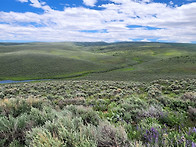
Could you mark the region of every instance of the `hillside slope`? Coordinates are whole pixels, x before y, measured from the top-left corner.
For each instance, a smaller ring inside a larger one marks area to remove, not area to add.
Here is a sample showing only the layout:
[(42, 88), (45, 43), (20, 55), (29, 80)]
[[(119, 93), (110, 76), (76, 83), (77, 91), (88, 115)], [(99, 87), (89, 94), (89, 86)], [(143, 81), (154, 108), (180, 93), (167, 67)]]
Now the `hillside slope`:
[(196, 44), (156, 43), (134, 42), (105, 43), (103, 42), (77, 42), (73, 43), (69, 42), (62, 42), (60, 43), (0, 43), (0, 80), (15, 80), (32, 79), (75, 78), (80, 79), (103, 80), (125, 80), (146, 81), (161, 78), (196, 78)]

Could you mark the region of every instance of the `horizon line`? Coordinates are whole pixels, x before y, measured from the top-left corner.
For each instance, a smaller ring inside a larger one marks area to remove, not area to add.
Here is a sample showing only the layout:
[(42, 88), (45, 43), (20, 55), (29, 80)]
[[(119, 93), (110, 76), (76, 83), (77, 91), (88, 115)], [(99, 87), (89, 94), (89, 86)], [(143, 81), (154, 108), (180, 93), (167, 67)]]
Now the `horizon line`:
[(8, 40), (4, 41), (0, 40), (0, 43), (19, 43), (17, 44), (24, 43), (106, 43), (110, 44), (115, 43), (164, 43), (179, 44), (196, 44), (196, 41), (187, 43), (179, 42), (174, 42), (170, 41), (172, 42), (166, 41), (115, 41), (111, 42), (103, 41), (28, 41)]

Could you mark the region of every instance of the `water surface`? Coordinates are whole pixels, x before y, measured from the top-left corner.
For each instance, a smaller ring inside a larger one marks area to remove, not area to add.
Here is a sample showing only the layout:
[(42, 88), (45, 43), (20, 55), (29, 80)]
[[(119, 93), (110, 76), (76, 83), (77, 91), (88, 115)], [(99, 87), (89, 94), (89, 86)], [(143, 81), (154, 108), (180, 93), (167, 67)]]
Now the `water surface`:
[(18, 81), (10, 80), (6, 80), (0, 81), (0, 84), (5, 84), (14, 83), (18, 83), (27, 82), (38, 81), (49, 80), (51, 79), (41, 79), (37, 80), (24, 80)]

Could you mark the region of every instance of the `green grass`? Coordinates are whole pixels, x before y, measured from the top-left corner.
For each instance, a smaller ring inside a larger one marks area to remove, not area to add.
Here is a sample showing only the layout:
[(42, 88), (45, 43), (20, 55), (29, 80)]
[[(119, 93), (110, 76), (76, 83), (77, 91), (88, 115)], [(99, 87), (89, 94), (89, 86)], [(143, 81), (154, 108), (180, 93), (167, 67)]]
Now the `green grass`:
[(61, 42), (59, 43), (27, 43), (21, 44), (13, 43), (0, 43), (0, 80), (14, 80), (37, 79), (70, 78), (98, 80), (133, 80), (140, 81), (151, 80), (159, 78), (196, 78), (196, 45), (192, 44), (182, 44), (160, 43), (139, 43), (135, 42), (107, 43), (102, 42), (94, 43), (87, 43)]

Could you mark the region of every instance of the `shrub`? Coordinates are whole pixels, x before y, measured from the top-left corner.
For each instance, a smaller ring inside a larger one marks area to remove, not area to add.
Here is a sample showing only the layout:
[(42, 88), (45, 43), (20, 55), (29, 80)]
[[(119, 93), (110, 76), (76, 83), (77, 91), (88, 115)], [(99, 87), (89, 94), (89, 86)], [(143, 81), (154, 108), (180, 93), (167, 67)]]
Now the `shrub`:
[(46, 102), (41, 99), (27, 98), (29, 99), (21, 99), (17, 98), (19, 99), (4, 99), (0, 100), (0, 105), (1, 113), (5, 115), (5, 116), (12, 115), (15, 117), (19, 116), (21, 114), (25, 113), (29, 113), (31, 111), (31, 107), (39, 108), (39, 109), (41, 108), (43, 103), (44, 103)]
[(142, 118), (139, 115), (141, 111), (141, 108), (146, 108), (147, 104), (146, 102), (136, 97), (132, 96), (133, 97), (128, 97), (130, 98), (120, 100), (118, 103), (113, 102), (109, 105), (108, 106), (108, 110), (106, 114), (103, 115), (107, 118), (107, 120), (114, 122), (115, 123), (116, 123), (120, 121), (123, 122), (130, 123), (134, 121), (140, 120)]
[(138, 127), (139, 127), (145, 130), (151, 130), (149, 129), (153, 128), (159, 131), (160, 131), (162, 127), (159, 123), (157, 119), (149, 117), (150, 118), (148, 118), (141, 120), (139, 124), (138, 123)]
[[(177, 146), (186, 146), (184, 147), (189, 146), (187, 147), (191, 146), (190, 147), (194, 146), (194, 144), (193, 140), (189, 140), (189, 138), (187, 136), (191, 135), (190, 134), (188, 135), (185, 131), (181, 130), (180, 131), (175, 130), (168, 132), (168, 134), (166, 136), (165, 140), (168, 146), (172, 146), (170, 145)], [(191, 139), (191, 136), (190, 137)]]
[(188, 108), (188, 113), (190, 117), (192, 120), (196, 120), (196, 108), (194, 108), (190, 106)]
[(24, 144), (22, 144), (17, 140), (12, 141), (9, 145), (9, 147), (24, 147)]
[(124, 99), (120, 105), (121, 108), (123, 108), (122, 110), (124, 109), (125, 112), (122, 118), (127, 122), (129, 122), (131, 120), (136, 121), (140, 119), (141, 119), (139, 115), (138, 115), (141, 111), (142, 109), (140, 108), (146, 109), (146, 108), (148, 104), (144, 101), (136, 97), (133, 97), (129, 98), (125, 100)]
[[(78, 146), (83, 147), (109, 146), (128, 146), (129, 142), (127, 139), (127, 137), (126, 133), (122, 127), (117, 128), (112, 125), (108, 122), (102, 122), (98, 124), (94, 124), (90, 121), (86, 121), (86, 123), (84, 123), (84, 118), (80, 117), (81, 116), (84, 115), (79, 112), (81, 108), (76, 107), (72, 106), (69, 106), (68, 109), (64, 109), (64, 110), (60, 112), (56, 112), (57, 114), (55, 120), (48, 120), (43, 126), (38, 128), (33, 128), (31, 132), (30, 130), (27, 134), (26, 141), (26, 145), (29, 146), (61, 146), (74, 147)], [(76, 116), (77, 112), (80, 116)]]
[(52, 109), (49, 107), (44, 107), (42, 111), (38, 110), (40, 109), (34, 108), (32, 106), (29, 116), (32, 121), (33, 121), (35, 126), (40, 126), (44, 125), (46, 121), (55, 119), (55, 115), (56, 114), (52, 113)]
[(0, 92), (0, 99), (3, 99), (5, 95), (4, 94), (3, 92)]
[(67, 99), (69, 98), (58, 100), (60, 101), (56, 100), (59, 101), (57, 103), (60, 107), (61, 108), (62, 108), (67, 105), (84, 105), (85, 103), (85, 99), (82, 97), (78, 97), (80, 98), (75, 98)]
[[(108, 113), (103, 113), (103, 114), (107, 119), (107, 120), (112, 122), (115, 123), (116, 123), (123, 120), (123, 116), (125, 115), (125, 109), (121, 108), (122, 107), (115, 105), (117, 104), (112, 103), (112, 105), (108, 106), (111, 108), (106, 112)], [(131, 122), (131, 117), (130, 120)]]
[(170, 127), (174, 127), (178, 128), (180, 126), (184, 125), (186, 121), (187, 117), (186, 113), (181, 112), (181, 113), (179, 112), (167, 111), (163, 113), (159, 119), (162, 124), (166, 124)]
[(143, 108), (141, 112), (140, 110), (139, 116), (144, 117), (148, 117), (153, 118), (151, 117), (158, 118), (159, 118), (163, 112), (162, 106), (161, 108), (159, 105), (150, 105), (146, 110), (144, 109)]
[(159, 84), (156, 84), (152, 85), (147, 88), (147, 92), (149, 97), (152, 98), (159, 96), (162, 94), (162, 88)]
[(95, 106), (93, 108), (97, 111), (106, 111), (108, 108), (108, 106), (110, 102), (110, 100), (104, 99), (99, 99), (95, 102)]
[(90, 127), (90, 125), (84, 125), (81, 117), (77, 117), (73, 115), (70, 111), (65, 109), (66, 110), (64, 110), (60, 112), (55, 112), (58, 114), (55, 119), (56, 120), (49, 120), (41, 127), (32, 129), (32, 131), (27, 132), (26, 144), (29, 146), (65, 146), (70, 147), (81, 146), (85, 147), (86, 146), (95, 146), (95, 142), (92, 140), (93, 136), (92, 132), (94, 127)]
[(125, 128), (120, 127), (116, 128), (109, 123), (107, 122), (102, 122), (104, 123), (100, 123), (100, 125), (98, 127), (98, 134), (96, 135), (98, 135), (97, 139), (98, 137), (97, 143), (98, 141), (98, 147), (108, 146), (109, 147), (116, 147), (120, 146), (124, 147), (126, 146), (128, 147), (130, 143), (127, 139), (127, 135), (124, 129)]
[(47, 129), (40, 128), (37, 128), (33, 129), (32, 135), (33, 133), (35, 134), (31, 136), (31, 143), (30, 141), (28, 145), (30, 146), (34, 146), (38, 147), (45, 146), (49, 147), (56, 146), (54, 147), (62, 146), (63, 144), (63, 142), (61, 141), (50, 133)]
[(30, 119), (29, 119), (27, 114), (22, 114), (22, 115), (15, 118), (10, 115), (9, 117), (0, 117), (0, 140), (4, 140), (5, 141), (1, 142), (0, 146), (6, 146), (10, 144), (12, 141), (12, 143), (17, 140), (18, 143), (24, 144), (25, 138), (25, 132), (31, 128), (31, 124)]
[(188, 106), (193, 106), (196, 104), (190, 101), (184, 101), (180, 99), (176, 98), (164, 97), (161, 96), (161, 97), (156, 98), (159, 102), (163, 104), (163, 106), (168, 107), (172, 110), (177, 111), (186, 111), (188, 110)]
[(195, 102), (196, 102), (196, 92), (188, 92), (184, 93), (181, 97), (181, 99), (185, 100), (189, 100)]
[(136, 127), (130, 124), (125, 124), (125, 127), (124, 125), (128, 138), (131, 140), (140, 140), (141, 138), (141, 130), (138, 129), (138, 127)]
[(75, 115), (82, 118), (84, 124), (89, 124), (87, 123), (97, 126), (99, 124), (100, 120), (100, 118), (97, 112), (94, 111), (90, 108), (82, 106), (76, 106), (70, 105), (72, 106), (67, 106), (66, 109), (68, 109), (70, 111)]

